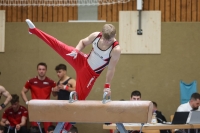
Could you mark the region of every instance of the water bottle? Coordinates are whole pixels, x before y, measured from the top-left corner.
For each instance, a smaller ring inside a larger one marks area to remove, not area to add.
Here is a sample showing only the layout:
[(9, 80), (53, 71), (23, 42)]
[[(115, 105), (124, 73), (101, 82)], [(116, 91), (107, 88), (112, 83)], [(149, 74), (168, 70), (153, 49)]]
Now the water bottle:
[(151, 123), (154, 124), (158, 123), (157, 122), (156, 113), (154, 110), (152, 117)]

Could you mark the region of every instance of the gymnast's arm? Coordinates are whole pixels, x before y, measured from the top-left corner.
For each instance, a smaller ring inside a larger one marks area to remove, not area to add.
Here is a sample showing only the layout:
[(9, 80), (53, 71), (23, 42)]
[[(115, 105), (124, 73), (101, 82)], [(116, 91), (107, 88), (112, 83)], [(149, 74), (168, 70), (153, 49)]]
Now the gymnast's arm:
[(23, 99), (25, 103), (29, 101), (28, 100), (26, 94), (29, 90), (24, 87), (23, 88), (21, 92), (22, 99)]
[(96, 37), (97, 37), (100, 32), (94, 32), (92, 33), (87, 37), (83, 39), (80, 40), (76, 47), (77, 50), (82, 51), (85, 47), (86, 46), (90, 44), (92, 44), (92, 43)]
[[(6, 99), (3, 104), (6, 106), (8, 104), (12, 98), (12, 97), (8, 91), (2, 86), (0, 86), (0, 91), (2, 95), (6, 97)], [(0, 106), (0, 111), (2, 109)]]
[(110, 84), (113, 78), (115, 72), (115, 68), (119, 60), (121, 52), (121, 49), (119, 45), (118, 45), (114, 48), (113, 49), (111, 53), (111, 57), (108, 67), (106, 77), (106, 83)]
[(55, 98), (58, 94), (58, 92), (59, 90), (57, 86), (56, 86), (52, 88), (52, 94)]
[(68, 82), (68, 87), (69, 85), (68, 90), (69, 91), (72, 92), (70, 91), (75, 91), (76, 87), (76, 80), (74, 79), (70, 79)]
[(26, 124), (27, 117), (26, 116), (22, 116), (21, 121), (21, 123), (19, 123), (20, 127), (27, 125)]
[(5, 126), (9, 125), (9, 123), (7, 119), (3, 118), (2, 117), (1, 122), (0, 124), (5, 127)]
[(58, 88), (53, 90), (56, 91), (58, 92), (60, 89), (63, 90), (71, 92), (71, 91), (75, 91), (76, 85), (76, 80), (75, 79), (71, 79), (69, 80), (67, 85), (60, 84), (56, 87)]

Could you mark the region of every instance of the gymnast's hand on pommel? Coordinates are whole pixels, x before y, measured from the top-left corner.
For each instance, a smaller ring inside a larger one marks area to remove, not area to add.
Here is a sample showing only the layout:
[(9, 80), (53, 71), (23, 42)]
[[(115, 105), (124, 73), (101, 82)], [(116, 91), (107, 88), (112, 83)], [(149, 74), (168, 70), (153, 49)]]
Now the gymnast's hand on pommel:
[(110, 84), (108, 83), (107, 82), (104, 86), (104, 93), (107, 92), (107, 96), (110, 96), (111, 94)]

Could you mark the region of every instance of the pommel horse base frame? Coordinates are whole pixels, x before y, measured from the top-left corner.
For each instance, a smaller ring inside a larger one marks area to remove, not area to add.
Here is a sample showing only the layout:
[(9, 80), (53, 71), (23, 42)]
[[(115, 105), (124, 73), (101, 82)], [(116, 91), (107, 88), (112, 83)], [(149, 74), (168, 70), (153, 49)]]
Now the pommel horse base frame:
[[(103, 101), (82, 100), (78, 100), (78, 97), (75, 91), (70, 93), (70, 100), (30, 100), (28, 104), (29, 117), (30, 121), (39, 122), (58, 122), (54, 133), (60, 133), (63, 127), (65, 122), (91, 123), (116, 123), (118, 130), (122, 133), (127, 133), (123, 123), (141, 123), (141, 132), (144, 123), (150, 123), (152, 115), (153, 105), (151, 101), (111, 101), (110, 96), (107, 97), (107, 93), (103, 94)], [(56, 117), (51, 117), (56, 115)], [(73, 96), (75, 97), (73, 100)]]

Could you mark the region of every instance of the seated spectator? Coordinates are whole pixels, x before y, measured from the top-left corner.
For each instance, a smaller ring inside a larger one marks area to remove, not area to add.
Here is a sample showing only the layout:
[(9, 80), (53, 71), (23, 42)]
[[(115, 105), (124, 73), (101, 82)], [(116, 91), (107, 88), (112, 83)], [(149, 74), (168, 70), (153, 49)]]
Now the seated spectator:
[(199, 105), (200, 107), (200, 94), (198, 93), (193, 93), (191, 96), (190, 101), (186, 103), (182, 104), (178, 107), (177, 112), (192, 111), (200, 111)]
[(48, 127), (47, 132), (48, 133), (53, 133), (55, 129), (55, 127), (56, 126), (52, 125)]
[(158, 111), (157, 107), (157, 103), (153, 101), (152, 100), (153, 106), (153, 112), (157, 113), (156, 114), (156, 116), (158, 123), (162, 123), (167, 121), (166, 120), (165, 116), (163, 116), (161, 111)]
[(39, 127), (37, 126), (32, 126), (30, 129), (30, 133), (40, 133)]
[[(17, 130), (17, 133), (25, 133), (27, 132), (26, 121), (28, 116), (28, 112), (26, 108), (23, 106), (19, 105), (19, 96), (17, 94), (13, 94), (12, 96), (12, 100), (10, 101), (11, 105), (11, 106), (7, 108), (3, 114), (1, 121), (1, 125), (5, 127), (4, 132), (8, 133), (15, 133), (15, 130)], [(9, 129), (9, 132), (8, 131)]]
[[(200, 103), (200, 94), (198, 93), (193, 93), (191, 96), (190, 100), (186, 103), (182, 104), (177, 108), (177, 112), (184, 112), (189, 111), (187, 112), (194, 111), (200, 111), (200, 107), (199, 109)], [(191, 132), (189, 133), (194, 133), (196, 132), (195, 129), (188, 129), (190, 130), (184, 129), (175, 129), (175, 133), (186, 133)], [(189, 117), (188, 119), (190, 119)]]
[(78, 131), (77, 127), (76, 127), (72, 125), (72, 126), (68, 133), (78, 133)]
[[(159, 112), (157, 108), (157, 103), (153, 101), (152, 100), (153, 106), (153, 112), (151, 113), (155, 112), (156, 114), (157, 121), (158, 123), (162, 123), (166, 122), (166, 118), (165, 117), (160, 110)], [(171, 131), (169, 130), (160, 130), (160, 133), (171, 133)]]
[(131, 94), (131, 96), (130, 100), (134, 101), (141, 100), (141, 95), (140, 91), (135, 90), (135, 92), (134, 90)]
[[(141, 95), (140, 91), (136, 90), (132, 92), (131, 95), (130, 100), (132, 101), (136, 101), (141, 100)], [(128, 133), (138, 133), (141, 131), (137, 130), (128, 130)], [(116, 129), (114, 133), (119, 133), (118, 129), (117, 131)]]
[[(136, 90), (131, 93), (131, 97), (130, 100), (133, 101), (137, 101), (141, 100), (141, 95), (140, 91)], [(141, 131), (137, 130), (129, 130), (128, 133), (138, 133)]]

